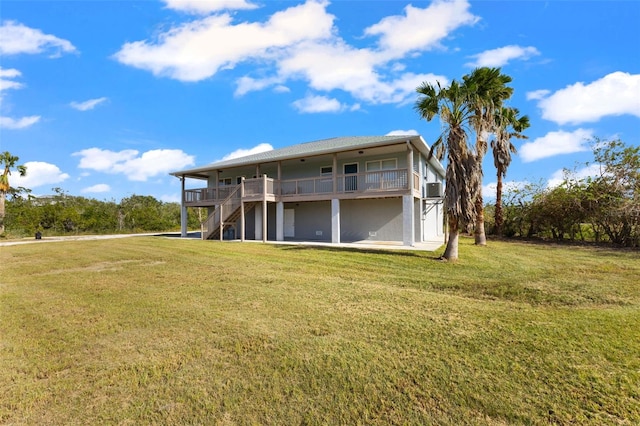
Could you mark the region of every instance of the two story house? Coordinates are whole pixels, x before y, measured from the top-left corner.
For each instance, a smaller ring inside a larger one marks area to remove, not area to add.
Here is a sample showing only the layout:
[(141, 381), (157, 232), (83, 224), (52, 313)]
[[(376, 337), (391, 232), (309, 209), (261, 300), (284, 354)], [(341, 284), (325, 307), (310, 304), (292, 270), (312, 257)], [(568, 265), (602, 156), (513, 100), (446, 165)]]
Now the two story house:
[[(445, 171), (437, 159), (429, 156), (429, 147), (420, 135), (340, 137), (299, 144), (243, 157), (220, 161), (201, 167), (170, 173), (182, 180), (182, 236), (186, 236), (187, 207), (206, 207), (209, 213), (204, 228), (203, 238), (273, 241), (319, 241), (335, 243), (360, 241), (397, 242), (410, 246), (417, 242), (443, 240), (443, 187)], [(200, 188), (186, 188), (186, 179), (197, 179), (207, 183)]]

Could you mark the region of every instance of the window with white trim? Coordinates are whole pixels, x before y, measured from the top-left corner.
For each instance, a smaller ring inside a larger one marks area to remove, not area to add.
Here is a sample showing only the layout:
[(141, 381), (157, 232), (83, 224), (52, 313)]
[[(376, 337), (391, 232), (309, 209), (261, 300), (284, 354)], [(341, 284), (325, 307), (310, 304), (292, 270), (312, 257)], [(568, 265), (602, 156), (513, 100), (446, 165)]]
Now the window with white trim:
[(397, 159), (383, 159), (385, 160), (366, 161), (366, 171), (392, 170), (397, 169)]
[(324, 166), (320, 168), (320, 175), (323, 176), (331, 176), (332, 174), (332, 166)]
[(394, 172), (397, 168), (397, 159), (384, 159), (382, 160), (366, 161), (366, 169), (367, 173), (366, 180), (367, 188), (373, 190), (381, 190), (398, 187), (399, 184), (398, 179), (398, 172)]

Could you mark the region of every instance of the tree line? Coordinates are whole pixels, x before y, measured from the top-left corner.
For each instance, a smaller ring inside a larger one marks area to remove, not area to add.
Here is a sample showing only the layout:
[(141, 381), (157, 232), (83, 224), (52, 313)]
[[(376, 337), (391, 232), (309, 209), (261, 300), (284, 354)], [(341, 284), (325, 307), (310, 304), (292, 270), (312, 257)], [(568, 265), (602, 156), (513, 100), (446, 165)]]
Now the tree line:
[(507, 192), (504, 201), (504, 232), (506, 237), (542, 238), (564, 241), (563, 240), (603, 243), (612, 243), (620, 246), (636, 248), (640, 247), (640, 147), (632, 147), (617, 139), (606, 141), (595, 139), (592, 143), (594, 158), (593, 164), (597, 165), (598, 171), (594, 176), (582, 179), (578, 178), (574, 172), (566, 169), (563, 182), (557, 186), (549, 188), (543, 183), (531, 183)]
[[(180, 207), (179, 203), (163, 202), (149, 195), (134, 195), (124, 198), (119, 202), (68, 195), (62, 188), (52, 188), (53, 195), (45, 197), (32, 197), (29, 192), (23, 191), (9, 195), (6, 204), (4, 225), (6, 234), (15, 237), (33, 236), (37, 231), (45, 235), (101, 234), (176, 231), (180, 230)], [(196, 213), (189, 215), (190, 220), (189, 227), (193, 229), (200, 228)]]

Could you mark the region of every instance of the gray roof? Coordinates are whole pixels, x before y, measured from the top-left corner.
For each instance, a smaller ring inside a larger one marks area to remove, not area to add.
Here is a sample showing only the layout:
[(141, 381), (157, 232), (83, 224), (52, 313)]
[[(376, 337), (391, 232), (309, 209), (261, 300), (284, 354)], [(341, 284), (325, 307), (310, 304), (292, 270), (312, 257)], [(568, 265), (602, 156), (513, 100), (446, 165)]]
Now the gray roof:
[(419, 135), (396, 135), (394, 136), (362, 136), (338, 137), (304, 143), (281, 148), (237, 158), (215, 162), (202, 167), (174, 172), (170, 174), (177, 176), (190, 175), (194, 177), (208, 171), (226, 168), (251, 165), (297, 158), (305, 156), (310, 156), (319, 155), (377, 146), (393, 143), (404, 142), (410, 140), (415, 144), (422, 145), (417, 147), (423, 151), (429, 148)]

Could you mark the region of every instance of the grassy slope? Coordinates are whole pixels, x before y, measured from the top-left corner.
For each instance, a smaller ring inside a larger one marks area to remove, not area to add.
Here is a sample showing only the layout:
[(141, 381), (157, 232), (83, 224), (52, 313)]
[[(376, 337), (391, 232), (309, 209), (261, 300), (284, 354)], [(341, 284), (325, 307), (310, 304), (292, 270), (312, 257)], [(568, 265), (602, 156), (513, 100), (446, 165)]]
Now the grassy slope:
[(640, 260), (638, 253), (496, 242), (479, 249), (463, 238), (459, 264), (440, 264), (433, 253), (352, 251), (333, 249), (144, 238), (0, 247), (0, 424), (129, 424), (162, 423), (217, 424), (273, 423), (384, 424), (394, 423), (479, 424), (640, 424)]

